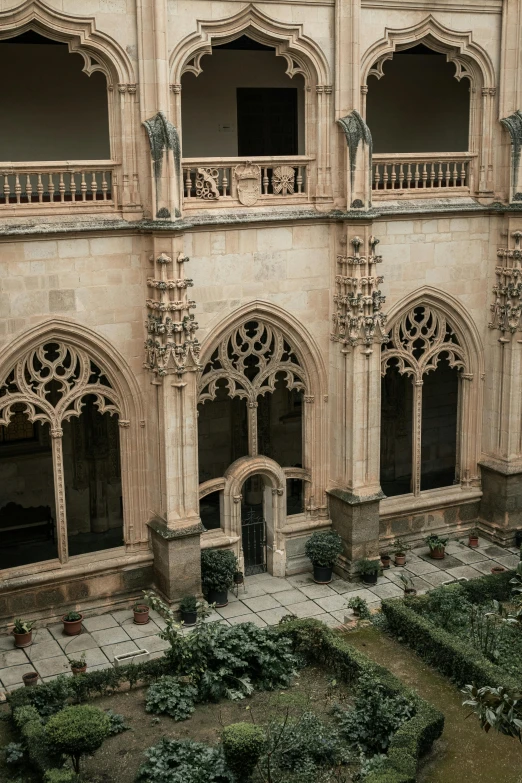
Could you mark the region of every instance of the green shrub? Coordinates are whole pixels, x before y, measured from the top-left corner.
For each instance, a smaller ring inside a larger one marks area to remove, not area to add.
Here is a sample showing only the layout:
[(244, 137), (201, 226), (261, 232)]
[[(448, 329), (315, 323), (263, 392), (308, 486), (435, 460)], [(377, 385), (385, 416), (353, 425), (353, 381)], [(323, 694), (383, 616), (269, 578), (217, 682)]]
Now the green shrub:
[(228, 766), (239, 781), (248, 781), (251, 776), (264, 749), (265, 737), (264, 729), (251, 723), (240, 722), (226, 726), (222, 733), (222, 742), (225, 759)]
[(44, 783), (74, 783), (77, 779), (76, 774), (72, 770), (66, 769), (50, 769), (45, 772), (44, 779)]
[(275, 726), (270, 739), (275, 739), (276, 744), (275, 753), (275, 760), (280, 769), (296, 773), (314, 780), (318, 778), (318, 770), (322, 767), (333, 767), (347, 760), (346, 751), (339, 735), (332, 727), (324, 724), (318, 716), (310, 712), (305, 712), (299, 719)]
[(238, 562), (234, 553), (230, 550), (202, 550), (201, 555), (201, 568), (203, 592), (208, 593), (211, 589), (219, 592), (227, 590), (233, 583), (233, 578), (238, 569)]
[(109, 735), (112, 736), (122, 733), (131, 728), (125, 723), (125, 719), (123, 715), (116, 713), (111, 709), (105, 711), (109, 719), (110, 724)]
[(17, 728), (21, 731), (27, 722), (33, 721), (42, 722), (39, 714), (35, 707), (31, 705), (27, 705), (15, 709), (13, 713), (13, 720)]
[(210, 747), (204, 744), (187, 740), (181, 741), (164, 738), (156, 745), (150, 748), (145, 752), (146, 760), (140, 768), (135, 783), (235, 783), (233, 775), (227, 767), (222, 749)]
[(101, 710), (91, 706), (71, 706), (64, 709), (49, 719), (45, 729), (45, 734), (48, 745), (54, 752), (63, 754), (71, 758), (75, 772), (79, 773), (81, 756), (94, 752), (110, 734), (110, 718)]
[(21, 743), (11, 742), (3, 749), (5, 753), (5, 760), (7, 765), (11, 766), (15, 766), (19, 764), (22, 760), (24, 756), (24, 749)]
[(332, 567), (338, 557), (342, 552), (343, 547), (341, 537), (334, 530), (328, 531), (316, 531), (307, 540), (305, 546), (305, 554), (311, 561), (315, 565), (323, 567)]
[(163, 676), (150, 686), (147, 693), (146, 706), (146, 711), (150, 713), (161, 714), (166, 714), (178, 721), (182, 721), (188, 719), (195, 709), (194, 703), (198, 693), (196, 688), (188, 683), (180, 682), (179, 678), (171, 676)]

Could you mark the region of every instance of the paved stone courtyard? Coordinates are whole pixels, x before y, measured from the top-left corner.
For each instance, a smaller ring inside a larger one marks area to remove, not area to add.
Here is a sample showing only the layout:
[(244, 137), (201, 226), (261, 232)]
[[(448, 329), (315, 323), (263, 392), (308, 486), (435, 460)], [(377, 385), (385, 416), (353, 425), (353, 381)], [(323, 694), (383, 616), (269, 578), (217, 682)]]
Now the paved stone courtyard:
[[(515, 568), (519, 559), (517, 548), (504, 549), (484, 539), (480, 539), (478, 548), (470, 549), (466, 541), (452, 541), (448, 543), (444, 560), (431, 560), (427, 547), (418, 547), (408, 554), (406, 565), (401, 568), (393, 566), (383, 572), (375, 586), (367, 587), (358, 582), (348, 582), (336, 576), (330, 585), (316, 585), (310, 572), (282, 579), (265, 573), (247, 577), (236, 595), (230, 590), (229, 605), (212, 613), (207, 622), (220, 621), (230, 625), (247, 622), (262, 626), (277, 624), (285, 615), (292, 614), (300, 618), (314, 617), (332, 627), (340, 626), (352, 614), (347, 605), (349, 599), (357, 595), (366, 600), (371, 609), (378, 609), (382, 599), (403, 596), (403, 591), (399, 576), (403, 572), (411, 576), (419, 595), (443, 584), (461, 579), (472, 579), (490, 573), (493, 566), (501, 565), (509, 569)], [(157, 612), (151, 610), (149, 625), (134, 625), (132, 610), (119, 610), (113, 612), (85, 618), (81, 635), (74, 637), (64, 636), (62, 622), (33, 631), (33, 645), (24, 649), (15, 649), (12, 635), (0, 635), (0, 684), (3, 691), (13, 689), (22, 685), (22, 675), (35, 669), (43, 681), (51, 680), (60, 674), (70, 675), (68, 657), (78, 657), (84, 651), (89, 671), (113, 666), (114, 656), (144, 648), (154, 657), (159, 657), (169, 645), (158, 636), (165, 624)]]

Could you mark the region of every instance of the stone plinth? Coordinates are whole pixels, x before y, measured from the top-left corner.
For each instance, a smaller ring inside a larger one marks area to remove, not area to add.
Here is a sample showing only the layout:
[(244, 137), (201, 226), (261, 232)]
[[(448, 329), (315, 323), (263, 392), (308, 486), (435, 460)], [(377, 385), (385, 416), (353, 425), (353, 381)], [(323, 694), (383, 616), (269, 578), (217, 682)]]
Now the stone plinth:
[(506, 546), (514, 546), (516, 529), (522, 529), (522, 465), (518, 464), (505, 465), (493, 460), (481, 461), (482, 486), (483, 494), (481, 501), (479, 515), (481, 529), (495, 541)]
[(173, 528), (169, 528), (163, 520), (157, 519), (149, 521), (154, 559), (154, 579), (157, 589), (169, 603), (175, 603), (185, 596), (192, 595), (201, 595), (201, 558), (200, 537), (203, 527), (200, 521)]
[(343, 540), (344, 549), (336, 567), (336, 572), (349, 578), (355, 574), (355, 563), (359, 560), (365, 558), (373, 559), (379, 556), (379, 502), (384, 496), (382, 492), (366, 497), (355, 496), (347, 490), (333, 489), (328, 491), (329, 499), (329, 507), (333, 530), (337, 531)]

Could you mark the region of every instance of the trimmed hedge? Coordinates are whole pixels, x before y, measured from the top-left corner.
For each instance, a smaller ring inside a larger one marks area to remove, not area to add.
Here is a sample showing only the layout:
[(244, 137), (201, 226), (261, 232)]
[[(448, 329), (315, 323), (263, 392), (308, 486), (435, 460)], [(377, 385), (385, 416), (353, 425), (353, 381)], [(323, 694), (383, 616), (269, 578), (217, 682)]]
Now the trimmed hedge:
[(366, 656), (351, 646), (342, 635), (331, 630), (317, 620), (293, 620), (282, 624), (278, 629), (281, 634), (290, 636), (297, 652), (312, 661), (331, 668), (339, 678), (349, 684), (354, 682), (363, 674), (367, 674), (380, 683), (392, 694), (404, 696), (415, 704), (416, 714), (402, 726), (393, 737), (388, 752), (388, 767), (383, 771), (372, 773), (365, 779), (365, 783), (415, 783), (418, 760), (430, 749), (433, 743), (442, 733), (444, 722), (444, 715), (429, 703), (419, 697), (417, 693), (403, 685), (391, 672), (372, 661)]
[[(382, 602), (382, 610), (387, 619), (391, 632), (410, 647), (429, 664), (460, 685), (472, 683), (478, 686), (502, 686), (518, 690), (520, 683), (499, 666), (491, 662), (478, 650), (469, 643), (457, 638), (449, 632), (441, 628), (419, 613), (429, 597), (421, 596), (416, 598), (402, 599), (388, 599)], [(509, 581), (513, 571), (497, 575), (486, 576), (467, 582), (457, 583), (443, 588), (461, 594), (474, 603), (483, 603), (493, 599), (501, 601), (510, 597)]]

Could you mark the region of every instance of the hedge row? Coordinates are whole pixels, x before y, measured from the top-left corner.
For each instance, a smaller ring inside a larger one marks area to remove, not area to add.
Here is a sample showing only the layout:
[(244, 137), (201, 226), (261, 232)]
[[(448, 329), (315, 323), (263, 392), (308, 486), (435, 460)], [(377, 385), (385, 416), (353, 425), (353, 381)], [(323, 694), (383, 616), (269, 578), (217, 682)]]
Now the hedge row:
[(292, 638), (297, 652), (319, 665), (331, 668), (339, 678), (348, 684), (354, 683), (362, 674), (368, 674), (376, 681), (380, 682), (391, 694), (404, 696), (415, 704), (416, 714), (400, 728), (393, 737), (388, 752), (388, 765), (385, 771), (372, 773), (365, 779), (365, 783), (415, 783), (418, 761), (431, 747), (434, 741), (441, 735), (444, 724), (444, 717), (442, 713), (426, 701), (420, 698), (416, 692), (406, 687), (386, 669), (375, 663), (348, 643), (344, 637), (332, 631), (319, 621), (311, 619), (290, 621), (278, 627), (279, 632)]
[[(425, 615), (419, 613), (429, 597), (422, 597), (410, 599), (388, 599), (382, 602), (382, 610), (387, 619), (391, 632), (410, 647), (429, 664), (460, 685), (472, 683), (480, 687), (487, 685), (496, 687), (500, 685), (518, 690), (520, 684), (499, 666), (491, 662), (478, 650), (469, 643), (459, 639), (429, 620)], [(449, 585), (443, 589), (460, 593), (474, 603), (483, 603), (493, 599), (501, 601), (510, 597), (509, 579), (513, 577), (512, 571), (498, 575), (485, 576), (475, 580)]]

